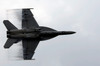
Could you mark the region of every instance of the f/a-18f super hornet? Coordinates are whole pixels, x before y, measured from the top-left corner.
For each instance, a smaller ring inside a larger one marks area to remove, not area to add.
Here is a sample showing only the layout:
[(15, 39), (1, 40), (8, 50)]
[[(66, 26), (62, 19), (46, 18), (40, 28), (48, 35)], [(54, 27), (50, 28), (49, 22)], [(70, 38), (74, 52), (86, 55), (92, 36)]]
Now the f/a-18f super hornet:
[(35, 50), (39, 43), (41, 41), (50, 39), (60, 35), (67, 35), (76, 33), (73, 31), (58, 31), (48, 27), (40, 26), (38, 24), (33, 16), (32, 11), (31, 13), (30, 9), (22, 9), (22, 29), (18, 29), (8, 20), (4, 20), (3, 22), (6, 27), (8, 31), (7, 32), (7, 38), (8, 38), (4, 46), (4, 48), (8, 48), (7, 49), (11, 47), (13, 44), (18, 42), (22, 40), (23, 52), (23, 59), (27, 60), (31, 60), (33, 55), (34, 55)]

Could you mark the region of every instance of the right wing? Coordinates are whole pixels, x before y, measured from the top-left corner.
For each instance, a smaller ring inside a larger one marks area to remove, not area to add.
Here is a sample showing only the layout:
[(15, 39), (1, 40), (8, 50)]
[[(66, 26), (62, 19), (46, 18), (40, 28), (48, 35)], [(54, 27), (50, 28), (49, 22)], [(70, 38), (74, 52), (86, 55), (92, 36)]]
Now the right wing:
[(39, 28), (39, 26), (34, 17), (33, 16), (32, 11), (31, 13), (30, 9), (22, 9), (22, 28)]
[(22, 40), (23, 46), (23, 57), (25, 60), (29, 60), (32, 59), (33, 54), (34, 55), (36, 47), (38, 46), (39, 40), (28, 39), (24, 39)]

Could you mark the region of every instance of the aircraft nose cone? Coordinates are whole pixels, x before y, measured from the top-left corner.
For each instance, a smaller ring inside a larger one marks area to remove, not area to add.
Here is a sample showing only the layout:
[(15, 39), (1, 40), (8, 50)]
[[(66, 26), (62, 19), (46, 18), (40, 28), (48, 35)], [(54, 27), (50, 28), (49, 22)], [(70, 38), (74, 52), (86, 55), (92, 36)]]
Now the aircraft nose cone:
[(63, 31), (62, 34), (73, 34), (77, 32), (71, 31)]
[(69, 33), (73, 34), (77, 32), (72, 31)]

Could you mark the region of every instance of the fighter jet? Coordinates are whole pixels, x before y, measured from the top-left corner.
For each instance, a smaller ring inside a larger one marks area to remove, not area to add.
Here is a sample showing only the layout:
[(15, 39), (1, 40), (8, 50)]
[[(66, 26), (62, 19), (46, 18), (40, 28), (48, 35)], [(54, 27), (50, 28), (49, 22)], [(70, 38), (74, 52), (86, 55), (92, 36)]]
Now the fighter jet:
[(22, 40), (23, 52), (23, 59), (26, 60), (31, 60), (35, 52), (35, 50), (37, 47), (40, 41), (42, 41), (50, 39), (60, 35), (68, 35), (76, 33), (73, 31), (58, 31), (48, 27), (40, 26), (38, 24), (33, 16), (33, 15), (30, 9), (22, 9), (22, 29), (19, 29), (12, 24), (9, 20), (4, 20), (3, 22), (7, 29), (7, 38), (8, 38), (4, 46), (4, 48), (8, 49), (9, 48), (15, 43), (17, 43)]

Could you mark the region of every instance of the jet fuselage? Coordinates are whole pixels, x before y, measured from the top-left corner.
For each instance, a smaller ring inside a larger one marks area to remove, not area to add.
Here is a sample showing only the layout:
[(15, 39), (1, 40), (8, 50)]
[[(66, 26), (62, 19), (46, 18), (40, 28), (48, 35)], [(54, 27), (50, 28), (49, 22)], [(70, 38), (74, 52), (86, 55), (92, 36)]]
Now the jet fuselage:
[(31, 60), (39, 43), (41, 41), (50, 39), (60, 35), (68, 35), (76, 33), (73, 31), (58, 31), (48, 27), (40, 26), (39, 25), (35, 19), (34, 16), (30, 10), (31, 9), (22, 9), (22, 15), (21, 13), (22, 21), (22, 29), (19, 29), (15, 26), (8, 20), (4, 20), (3, 22), (6, 27), (8, 31), (7, 32), (7, 38), (8, 38), (4, 46), (4, 48), (8, 49), (9, 48), (15, 43), (19, 43), (17, 42), (22, 41), (23, 53), (23, 59), (26, 60)]
[[(53, 29), (46, 27), (41, 27), (43, 28), (39, 27), (41, 28), (27, 29), (13, 30), (7, 31), (7, 36), (8, 38), (19, 39), (34, 39), (45, 40), (50, 39), (59, 35), (66, 35), (69, 34), (67, 35), (72, 34), (76, 32), (71, 31), (57, 31)], [(45, 30), (44, 31), (44, 29), (45, 29)], [(47, 29), (48, 29), (48, 30), (47, 31)]]

